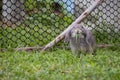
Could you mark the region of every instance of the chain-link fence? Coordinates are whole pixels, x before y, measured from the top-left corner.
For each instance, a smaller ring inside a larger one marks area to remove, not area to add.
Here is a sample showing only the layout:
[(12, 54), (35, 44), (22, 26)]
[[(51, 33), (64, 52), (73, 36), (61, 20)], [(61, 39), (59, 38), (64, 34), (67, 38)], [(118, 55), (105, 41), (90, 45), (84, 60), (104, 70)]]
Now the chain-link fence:
[[(0, 46), (1, 48), (5, 48), (12, 47), (12, 48), (24, 46), (35, 46), (37, 45), (42, 46), (49, 42), (53, 39), (72, 23), (82, 12), (94, 2), (94, 0), (2, 0), (0, 4)], [(90, 28), (93, 32), (96, 38), (98, 44), (99, 43), (116, 44), (120, 42), (120, 1), (118, 0), (104, 0), (104, 2), (97, 7), (83, 22), (86, 27)]]

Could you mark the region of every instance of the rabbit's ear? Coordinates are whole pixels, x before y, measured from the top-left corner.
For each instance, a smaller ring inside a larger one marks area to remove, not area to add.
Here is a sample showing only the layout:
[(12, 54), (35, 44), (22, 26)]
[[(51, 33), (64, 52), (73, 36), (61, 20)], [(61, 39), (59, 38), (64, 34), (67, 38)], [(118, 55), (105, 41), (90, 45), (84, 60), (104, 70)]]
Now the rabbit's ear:
[(70, 41), (70, 32), (67, 32), (65, 35), (64, 43), (65, 41), (65, 43), (69, 41)]

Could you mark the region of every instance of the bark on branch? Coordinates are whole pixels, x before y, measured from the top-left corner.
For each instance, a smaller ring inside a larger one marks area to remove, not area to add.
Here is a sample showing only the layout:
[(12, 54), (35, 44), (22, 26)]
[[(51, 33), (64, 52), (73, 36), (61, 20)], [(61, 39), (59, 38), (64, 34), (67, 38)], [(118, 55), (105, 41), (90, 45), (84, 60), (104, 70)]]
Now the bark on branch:
[(69, 24), (69, 27), (65, 30), (52, 41), (45, 46), (42, 50), (43, 51), (47, 49), (48, 49), (53, 46), (64, 38), (66, 33), (71, 30), (74, 26), (75, 25), (81, 23), (82, 20), (88, 16), (97, 5), (103, 1), (104, 0), (96, 0), (93, 4), (80, 15), (70, 26)]

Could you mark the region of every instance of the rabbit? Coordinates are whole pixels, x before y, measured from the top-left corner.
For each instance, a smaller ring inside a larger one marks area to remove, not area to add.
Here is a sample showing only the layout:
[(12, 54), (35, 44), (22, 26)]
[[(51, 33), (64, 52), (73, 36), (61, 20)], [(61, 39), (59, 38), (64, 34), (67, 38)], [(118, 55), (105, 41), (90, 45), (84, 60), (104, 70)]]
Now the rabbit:
[(70, 31), (66, 33), (65, 37), (64, 42), (69, 42), (70, 44), (70, 46), (72, 53), (76, 55), (76, 56), (79, 55), (81, 55), (79, 54), (83, 52), (86, 53), (90, 53), (95, 54), (97, 46), (96, 45), (96, 41), (91, 31), (83, 26), (82, 24), (76, 24)]

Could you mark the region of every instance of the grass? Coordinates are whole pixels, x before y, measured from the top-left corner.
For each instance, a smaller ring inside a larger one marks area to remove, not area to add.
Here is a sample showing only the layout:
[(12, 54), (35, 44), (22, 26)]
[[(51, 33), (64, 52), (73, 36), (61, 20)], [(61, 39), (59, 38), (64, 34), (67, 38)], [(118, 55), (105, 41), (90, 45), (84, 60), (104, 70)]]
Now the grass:
[(120, 48), (116, 50), (116, 48), (113, 48), (109, 49), (99, 49), (97, 50), (97, 54), (96, 56), (88, 55), (90, 54), (85, 55), (81, 54), (80, 58), (73, 56), (70, 51), (69, 51), (62, 49), (63, 50), (58, 49), (54, 51), (47, 51), (42, 54), (41, 53), (36, 51), (30, 52), (10, 52), (10, 51), (2, 53), (1, 51), (0, 56), (0, 80), (120, 80)]

